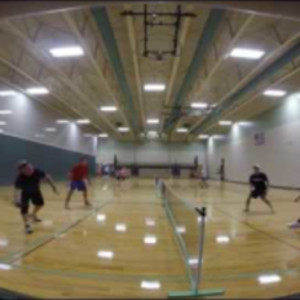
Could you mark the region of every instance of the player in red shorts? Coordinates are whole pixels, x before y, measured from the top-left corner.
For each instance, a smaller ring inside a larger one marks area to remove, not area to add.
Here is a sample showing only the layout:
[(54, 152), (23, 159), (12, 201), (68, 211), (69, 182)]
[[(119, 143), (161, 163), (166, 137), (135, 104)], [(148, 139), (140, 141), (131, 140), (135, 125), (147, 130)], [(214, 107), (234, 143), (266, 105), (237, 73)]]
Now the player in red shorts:
[(88, 164), (85, 158), (82, 158), (79, 163), (74, 166), (73, 167), (69, 173), (69, 177), (70, 181), (69, 190), (66, 199), (65, 204), (65, 208), (69, 210), (69, 203), (72, 196), (75, 190), (81, 191), (83, 194), (84, 202), (86, 206), (90, 206), (91, 205), (89, 201), (88, 200), (88, 194), (86, 181), (90, 182), (89, 175)]

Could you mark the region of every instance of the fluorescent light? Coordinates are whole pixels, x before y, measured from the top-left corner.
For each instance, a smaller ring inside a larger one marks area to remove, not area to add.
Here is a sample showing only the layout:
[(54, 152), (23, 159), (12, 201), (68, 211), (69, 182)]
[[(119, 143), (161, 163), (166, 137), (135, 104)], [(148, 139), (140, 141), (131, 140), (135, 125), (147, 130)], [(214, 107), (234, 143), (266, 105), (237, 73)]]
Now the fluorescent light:
[(186, 230), (185, 226), (178, 226), (176, 229), (177, 232), (180, 233), (185, 233), (186, 231)]
[(192, 102), (190, 106), (193, 108), (199, 109), (203, 109), (208, 107), (208, 104), (203, 102), (194, 102), (193, 104)]
[(31, 95), (41, 95), (48, 94), (49, 92), (49, 90), (47, 88), (43, 87), (34, 87), (26, 89), (26, 92)]
[(9, 115), (13, 113), (11, 110), (0, 110), (0, 115)]
[(145, 220), (145, 224), (150, 227), (156, 226), (154, 225), (156, 224), (154, 219), (150, 218), (146, 218)]
[(100, 109), (101, 111), (106, 112), (113, 112), (117, 111), (117, 107), (115, 106), (101, 106)]
[(220, 122), (219, 120), (219, 125), (224, 126), (231, 126), (233, 122), (228, 120), (221, 120)]
[(230, 239), (228, 236), (224, 235), (220, 235), (216, 237), (216, 241), (219, 243), (227, 243), (231, 240)]
[(156, 236), (152, 235), (147, 235), (149, 236), (145, 236), (144, 239), (144, 243), (147, 244), (155, 244), (157, 243), (157, 239)]
[(253, 123), (248, 121), (240, 121), (235, 124), (238, 124), (240, 126), (246, 127), (249, 126), (253, 125)]
[(69, 120), (61, 119), (60, 120), (56, 120), (56, 123), (59, 124), (68, 124), (71, 122)]
[(18, 93), (12, 90), (3, 90), (1, 91), (0, 92), (0, 97), (13, 96), (17, 94)]
[(56, 128), (52, 127), (49, 127), (45, 128), (45, 131), (48, 132), (56, 132), (57, 131)]
[(156, 289), (160, 289), (161, 285), (159, 281), (142, 281), (140, 286), (142, 287), (140, 288), (147, 289), (152, 289), (150, 290)]
[(5, 131), (2, 129), (0, 129), (0, 133), (3, 133)]
[(108, 134), (106, 133), (101, 133), (97, 136), (100, 138), (107, 138), (108, 136)]
[(97, 255), (98, 257), (106, 259), (112, 259), (114, 256), (114, 252), (109, 250), (102, 250), (98, 252)]
[(115, 230), (119, 232), (124, 232), (128, 229), (127, 228), (126, 224), (120, 223), (115, 225)]
[(159, 92), (160, 91), (164, 91), (166, 87), (165, 84), (145, 84), (144, 87), (144, 91), (152, 91), (156, 92), (155, 91)]
[(4, 126), (7, 125), (7, 122), (3, 121), (0, 121), (0, 126)]
[(265, 53), (264, 51), (255, 49), (239, 48), (235, 48), (231, 51), (230, 56), (232, 57), (243, 58), (247, 59), (251, 59), (256, 60), (261, 58)]
[(12, 268), (12, 266), (7, 264), (4, 264), (0, 263), (0, 269), (3, 270), (11, 270)]
[(281, 97), (287, 94), (287, 92), (283, 90), (270, 90), (272, 89), (264, 91), (263, 95), (273, 97)]
[(281, 277), (279, 275), (275, 274), (271, 274), (269, 275), (262, 275), (258, 277), (258, 280), (260, 284), (268, 284), (277, 282), (281, 281)]
[(188, 131), (188, 129), (186, 128), (178, 128), (177, 127), (176, 132), (181, 133), (187, 133)]
[(118, 131), (121, 132), (128, 132), (129, 130), (129, 128), (127, 127), (118, 127)]
[(46, 136), (43, 134), (35, 134), (35, 137), (38, 138), (44, 138)]
[(210, 136), (205, 134), (201, 134), (197, 137), (200, 139), (205, 140), (203, 139), (208, 139), (209, 137)]
[(146, 123), (147, 121), (147, 124), (159, 124), (159, 119), (147, 119)]
[(76, 123), (82, 125), (86, 124), (90, 124), (91, 123), (89, 119), (80, 119), (76, 121)]
[(91, 134), (84, 134), (84, 136), (88, 138), (93, 137), (93, 135)]
[(82, 48), (78, 46), (69, 46), (67, 47), (53, 48), (49, 50), (49, 51), (53, 57), (61, 58), (62, 57), (73, 57), (80, 56), (84, 55), (84, 52)]

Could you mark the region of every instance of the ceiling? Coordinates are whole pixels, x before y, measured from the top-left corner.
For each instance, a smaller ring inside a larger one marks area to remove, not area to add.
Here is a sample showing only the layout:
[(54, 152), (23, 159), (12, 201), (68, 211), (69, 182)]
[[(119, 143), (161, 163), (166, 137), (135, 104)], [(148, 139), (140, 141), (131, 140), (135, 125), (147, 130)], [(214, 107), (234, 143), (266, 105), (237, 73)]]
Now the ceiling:
[[(32, 101), (37, 101), (59, 114), (60, 118), (69, 120), (88, 119), (92, 122), (85, 128), (86, 132), (95, 134), (106, 133), (113, 138), (121, 140), (137, 140), (145, 138), (148, 131), (157, 131), (159, 140), (190, 141), (198, 138), (199, 134), (215, 134), (225, 131), (217, 122), (223, 119), (235, 121), (248, 120), (281, 103), (284, 98), (264, 97), (263, 92), (267, 89), (276, 89), (285, 90), (288, 94), (299, 91), (300, 67), (300, 22), (291, 20), (236, 11), (222, 10), (198, 4), (148, 4), (147, 10), (150, 14), (148, 21), (168, 23), (176, 22), (175, 16), (159, 16), (160, 13), (172, 14), (177, 11), (179, 5), (182, 13), (195, 14), (180, 19), (177, 28), (173, 26), (152, 26), (147, 33), (149, 48), (156, 51), (167, 51), (173, 47), (174, 33), (177, 29), (178, 46), (175, 55), (166, 55), (161, 58), (144, 56), (145, 29), (143, 16), (122, 15), (123, 11), (144, 12), (144, 4), (127, 4), (96, 6), (37, 15), (4, 19), (0, 23), (0, 91), (11, 89), (24, 93), (28, 87), (37, 86), (46, 87), (50, 93), (46, 95), (31, 95)], [(84, 52), (83, 56), (68, 58), (56, 58), (50, 55), (49, 49), (71, 45), (80, 46)], [(264, 54), (260, 59), (254, 60), (233, 57), (229, 55), (234, 48), (246, 48), (264, 50)], [(161, 83), (167, 87), (161, 92), (144, 92), (144, 84)], [(210, 109), (190, 109), (191, 102), (206, 102)], [(102, 112), (99, 107), (108, 105), (118, 107), (116, 112)], [(159, 124), (146, 124), (149, 118), (159, 119)], [(122, 133), (118, 131), (118, 127), (129, 127), (130, 131)], [(187, 129), (187, 133), (180, 133), (176, 130), (183, 127)]]

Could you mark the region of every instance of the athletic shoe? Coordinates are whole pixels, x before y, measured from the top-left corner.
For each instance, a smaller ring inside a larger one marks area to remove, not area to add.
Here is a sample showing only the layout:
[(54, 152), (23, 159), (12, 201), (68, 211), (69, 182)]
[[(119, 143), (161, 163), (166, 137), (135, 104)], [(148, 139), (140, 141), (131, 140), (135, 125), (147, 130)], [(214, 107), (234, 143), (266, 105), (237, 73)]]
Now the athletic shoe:
[(249, 209), (244, 209), (243, 211), (244, 213), (248, 213), (249, 211)]
[(33, 221), (37, 223), (40, 222), (42, 222), (42, 220), (37, 217), (32, 217)]
[(29, 227), (31, 226), (27, 224), (25, 227), (25, 231), (28, 235), (29, 234), (33, 233), (33, 231), (31, 227)]
[(288, 227), (293, 229), (298, 228), (300, 228), (300, 222), (298, 221), (293, 223), (288, 224)]
[(90, 202), (85, 202), (85, 206), (90, 207), (92, 206)]

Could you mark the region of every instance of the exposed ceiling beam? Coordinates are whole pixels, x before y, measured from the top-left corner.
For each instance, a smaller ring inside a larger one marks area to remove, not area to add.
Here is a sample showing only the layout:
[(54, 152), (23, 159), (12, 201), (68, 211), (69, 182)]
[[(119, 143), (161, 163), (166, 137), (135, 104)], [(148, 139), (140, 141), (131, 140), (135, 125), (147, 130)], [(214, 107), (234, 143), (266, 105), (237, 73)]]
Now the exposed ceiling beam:
[[(262, 92), (265, 90), (263, 89), (259, 91), (255, 94), (255, 95), (244, 101), (241, 102), (243, 103), (238, 103), (234, 108), (230, 110), (225, 112), (223, 115), (224, 118), (227, 118), (235, 113), (247, 104), (251, 102), (260, 96), (262, 96)], [(281, 83), (286, 81), (292, 77), (299, 74), (300, 72), (300, 66), (298, 67), (297, 67), (290, 72), (281, 77), (277, 80), (268, 85), (268, 89), (272, 89), (272, 87), (276, 87), (277, 86)], [(207, 128), (208, 131), (211, 128)]]
[[(83, 34), (78, 28), (75, 22), (72, 18), (68, 12), (63, 12), (62, 15), (64, 19), (67, 23), (69, 27), (72, 31), (76, 37), (79, 42), (92, 66), (95, 71), (101, 82), (104, 86), (110, 98), (110, 100), (114, 100), (115, 103), (118, 103), (112, 90), (101, 69), (95, 59), (95, 52), (93, 55), (89, 47), (87, 46), (85, 41), (82, 35)], [(128, 121), (121, 109), (121, 114), (123, 118), (126, 122), (126, 126), (128, 126)], [(101, 118), (105, 118), (104, 114), (99, 111), (99, 114), (103, 117)]]
[(110, 22), (107, 12), (105, 7), (96, 7), (91, 9), (92, 14), (102, 36), (105, 46), (106, 46), (111, 65), (113, 69), (117, 79), (125, 101), (125, 109), (130, 121), (131, 126), (135, 134), (138, 136), (141, 131), (141, 127), (138, 121), (137, 115), (137, 111), (134, 103), (131, 90), (127, 80), (118, 47)]
[[(133, 22), (133, 17), (128, 15), (128, 16), (124, 17), (126, 18), (126, 23), (129, 39), (132, 54), (133, 60), (134, 70), (136, 82), (138, 93), (139, 107), (142, 127), (142, 131), (144, 129), (145, 119), (145, 112), (143, 95), (142, 90), (142, 84), (140, 71), (138, 55), (137, 42), (136, 44), (135, 32)], [(125, 10), (130, 10), (130, 6), (125, 5)]]
[[(169, 105), (174, 85), (178, 70), (181, 60), (181, 56), (179, 55), (174, 58), (174, 62), (173, 63), (171, 72), (167, 87), (166, 97), (164, 101), (164, 106)], [(182, 27), (179, 39), (179, 47), (182, 48), (184, 46), (191, 21), (191, 18), (185, 18), (183, 21)], [(160, 132), (162, 131), (164, 122), (165, 120), (163, 116), (161, 114)], [(189, 11), (193, 9), (193, 6), (190, 6), (186, 9)]]
[[(132, 4), (137, 3), (162, 3), (162, 0), (153, 0), (149, 1), (141, 0), (102, 0), (94, 1), (66, 0), (64, 1), (25, 1), (4, 1), (0, 3), (0, 18), (9, 18), (21, 15), (40, 14), (55, 12), (68, 9), (76, 9), (92, 5), (108, 5), (130, 3)], [(174, 0), (164, 0), (165, 3), (191, 3), (204, 5), (212, 7), (219, 7), (225, 9), (230, 9), (239, 10), (252, 13), (283, 17), (296, 20), (300, 20), (300, 2), (294, 1), (271, 1), (273, 2), (265, 1), (216, 1), (212, 0), (208, 1), (194, 0), (186, 0), (182, 1)]]
[(255, 89), (255, 87), (263, 81), (270, 77), (280, 69), (289, 63), (300, 55), (300, 42), (298, 42), (288, 50), (284, 54), (280, 56), (272, 63), (264, 69), (256, 76), (253, 78), (246, 84), (241, 88), (224, 100), (222, 104), (216, 108), (216, 110), (198, 126), (191, 130), (191, 134), (196, 135), (201, 132), (204, 132), (210, 126), (218, 120), (223, 113), (231, 108), (246, 94), (251, 91)]
[[(212, 44), (215, 36), (220, 26), (224, 14), (223, 10), (216, 9), (212, 9), (210, 12), (200, 36), (197, 45), (195, 52), (182, 83), (178, 91), (172, 104), (175, 106), (180, 106), (184, 101), (195, 81), (198, 73), (203, 63), (206, 52)], [(163, 129), (169, 133), (171, 133), (177, 120), (181, 117), (177, 110), (174, 109), (171, 115), (167, 119), (164, 123)]]

